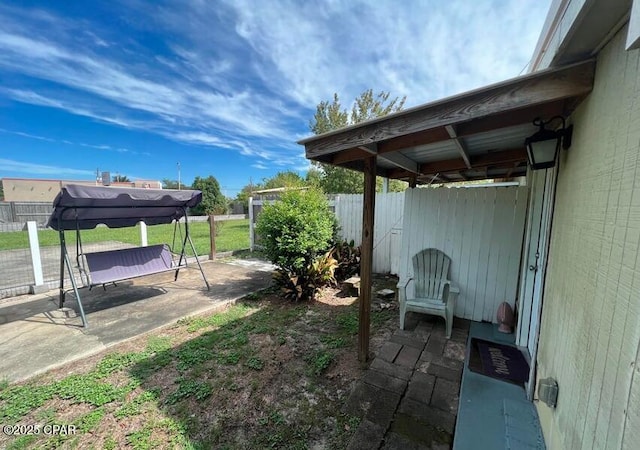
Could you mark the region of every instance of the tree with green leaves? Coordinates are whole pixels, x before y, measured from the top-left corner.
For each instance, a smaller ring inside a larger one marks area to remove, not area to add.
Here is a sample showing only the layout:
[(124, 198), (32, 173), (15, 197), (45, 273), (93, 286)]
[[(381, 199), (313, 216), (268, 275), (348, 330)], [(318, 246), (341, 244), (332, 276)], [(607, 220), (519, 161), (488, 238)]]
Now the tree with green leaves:
[(263, 179), (262, 189), (271, 189), (284, 187), (291, 188), (303, 187), (307, 185), (305, 181), (298, 173), (291, 171), (283, 171), (278, 173), (274, 176), (267, 179)]
[(264, 178), (262, 182), (255, 184), (251, 182), (243, 187), (236, 197), (235, 200), (242, 203), (245, 209), (248, 208), (248, 198), (252, 196), (255, 191), (265, 189), (271, 189), (285, 187), (295, 188), (308, 186), (310, 184), (297, 173), (292, 171), (282, 171), (270, 178)]
[(162, 183), (163, 189), (179, 189), (179, 185), (177, 180), (173, 180), (166, 178), (162, 179)]
[(116, 175), (112, 176), (112, 181), (115, 182), (128, 182), (132, 181), (126, 176), (117, 174), (119, 175)]
[[(321, 134), (400, 111), (404, 106), (407, 97), (390, 99), (390, 93), (382, 91), (376, 95), (369, 89), (356, 98), (350, 112), (343, 107), (336, 92), (332, 102), (324, 101), (317, 106), (316, 112), (309, 124), (310, 130), (316, 134)], [(318, 179), (321, 187), (325, 193), (363, 193), (363, 173), (326, 164), (314, 162), (317, 172), (312, 176)], [(407, 187), (406, 183), (396, 180), (390, 180), (389, 191), (403, 191)], [(377, 177), (377, 190), (382, 191), (382, 179)]]
[(244, 186), (236, 196), (235, 200), (242, 203), (245, 212), (248, 208), (248, 201), (249, 197), (253, 196), (255, 191), (262, 189), (262, 185), (250, 182), (250, 183)]
[(305, 180), (308, 186), (322, 190), (322, 179), (324, 175), (322, 171), (315, 167), (311, 167), (308, 171)]
[(203, 178), (196, 176), (191, 187), (194, 189), (202, 191), (203, 195), (202, 201), (199, 205), (192, 209), (192, 213), (198, 215), (222, 214), (226, 213), (227, 207), (227, 200), (222, 193), (220, 187), (219, 183), (216, 178), (210, 175), (209, 177)]

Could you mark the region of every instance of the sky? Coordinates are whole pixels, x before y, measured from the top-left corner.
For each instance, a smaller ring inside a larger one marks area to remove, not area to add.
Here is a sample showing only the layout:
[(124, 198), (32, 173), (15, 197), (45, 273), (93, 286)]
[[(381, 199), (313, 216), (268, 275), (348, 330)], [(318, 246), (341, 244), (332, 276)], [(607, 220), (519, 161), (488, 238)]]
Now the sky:
[(309, 123), (319, 102), (331, 99), (336, 92), (347, 109), (364, 90), (389, 91), (392, 97), (406, 96), (405, 109), (526, 73), (551, 0), (187, 0), (62, 2), (17, 0), (0, 2), (0, 177), (93, 180), (98, 170), (145, 180), (179, 179), (188, 186), (196, 176), (216, 176), (225, 195), (233, 198), (242, 187), (290, 169), (304, 176), (310, 165), (297, 141), (311, 135)]

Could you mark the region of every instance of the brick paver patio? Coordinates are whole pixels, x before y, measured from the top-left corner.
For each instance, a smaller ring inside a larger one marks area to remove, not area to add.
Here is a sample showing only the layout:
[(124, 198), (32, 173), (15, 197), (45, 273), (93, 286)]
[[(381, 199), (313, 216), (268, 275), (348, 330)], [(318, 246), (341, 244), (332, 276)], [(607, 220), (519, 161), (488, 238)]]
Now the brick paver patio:
[(435, 317), (408, 313), (404, 331), (398, 329), (382, 347), (361, 380), (355, 386), (344, 407), (344, 412), (361, 418), (360, 424), (347, 449), (388, 449), (435, 449), (442, 450), (451, 448), (457, 413), (462, 372), (469, 326), (469, 321), (456, 319), (450, 341), (445, 338), (444, 321)]

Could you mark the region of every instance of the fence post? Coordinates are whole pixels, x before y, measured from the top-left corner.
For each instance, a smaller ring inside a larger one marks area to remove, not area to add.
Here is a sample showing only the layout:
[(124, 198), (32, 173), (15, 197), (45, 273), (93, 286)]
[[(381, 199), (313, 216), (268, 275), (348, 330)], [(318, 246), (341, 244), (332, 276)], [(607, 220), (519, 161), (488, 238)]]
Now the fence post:
[(44, 285), (43, 273), (37, 229), (37, 223), (34, 221), (27, 221), (27, 227), (31, 254), (31, 258), (35, 284), (30, 287), (30, 293), (34, 294), (44, 292), (46, 289)]
[(141, 246), (144, 247), (148, 246), (147, 226), (145, 222), (143, 221), (139, 221), (140, 226)]
[(215, 218), (213, 214), (209, 214), (210, 236), (210, 245), (209, 260), (213, 260), (215, 257), (216, 252), (215, 237), (216, 233), (215, 232)]
[(253, 224), (254, 219), (253, 202), (253, 197), (249, 197), (248, 202), (249, 222), (250, 244), (250, 251), (253, 252), (254, 248), (254, 222)]
[(18, 222), (18, 220), (16, 212), (15, 202), (11, 202), (10, 204), (11, 212), (11, 221), (14, 222)]

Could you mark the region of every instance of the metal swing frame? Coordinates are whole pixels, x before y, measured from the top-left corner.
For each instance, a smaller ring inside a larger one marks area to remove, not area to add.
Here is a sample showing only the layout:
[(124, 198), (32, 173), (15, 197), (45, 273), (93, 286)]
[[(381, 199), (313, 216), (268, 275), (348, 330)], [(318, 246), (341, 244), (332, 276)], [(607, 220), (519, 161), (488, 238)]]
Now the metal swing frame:
[[(67, 292), (73, 292), (78, 303), (79, 310), (84, 328), (88, 328), (88, 322), (84, 310), (79, 290), (83, 288), (90, 288), (101, 284), (105, 289), (105, 283), (91, 283), (90, 270), (83, 258), (84, 252), (82, 245), (78, 214), (78, 210), (83, 208), (81, 206), (63, 207), (57, 219), (61, 251), (60, 268), (59, 307), (63, 307)], [(188, 258), (186, 254), (187, 243), (193, 252), (198, 267), (208, 291), (210, 286), (202, 268), (198, 255), (190, 235), (187, 207), (178, 207), (181, 211), (180, 216), (184, 218), (184, 227), (185, 231), (183, 239), (180, 224), (181, 218), (175, 219), (172, 247), (164, 243), (170, 250), (172, 263), (170, 268), (149, 273), (140, 274), (124, 277), (113, 282), (126, 280), (148, 275), (169, 271), (175, 271), (174, 281), (177, 281), (180, 269), (188, 267)], [(78, 286), (71, 263), (71, 259), (67, 248), (64, 225), (61, 219), (68, 210), (74, 210), (76, 237), (76, 260), (77, 266), (83, 286)], [(173, 256), (177, 254), (172, 251), (175, 246), (176, 231), (180, 229), (181, 250), (177, 264), (174, 266), (175, 261)], [(71, 289), (65, 289), (65, 265), (71, 282)], [(99, 206), (89, 206), (93, 209), (100, 208)], [(113, 209), (113, 206), (103, 207)], [(140, 249), (145, 247), (133, 247)], [(114, 250), (110, 253), (118, 252)]]

